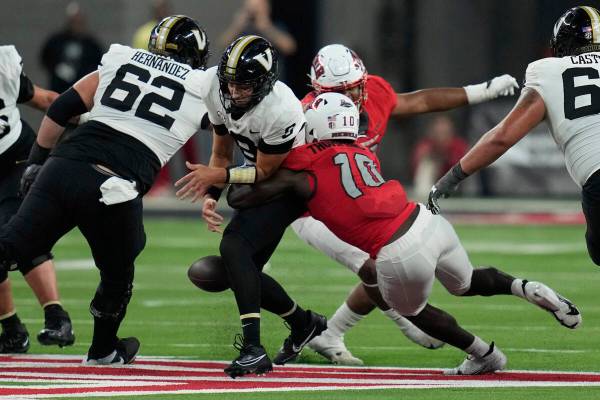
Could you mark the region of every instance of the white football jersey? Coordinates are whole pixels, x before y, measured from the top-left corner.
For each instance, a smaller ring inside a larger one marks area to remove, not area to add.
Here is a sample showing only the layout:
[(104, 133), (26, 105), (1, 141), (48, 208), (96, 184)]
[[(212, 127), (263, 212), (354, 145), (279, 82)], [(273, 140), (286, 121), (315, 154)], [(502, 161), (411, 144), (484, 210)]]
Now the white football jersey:
[(113, 44), (103, 57), (99, 69), (99, 84), (94, 97), (94, 105), (90, 112), (90, 119), (106, 124), (114, 129), (138, 139), (156, 154), (163, 166), (173, 155), (200, 127), (201, 121), (206, 110), (200, 91), (206, 72), (144, 50)]
[(0, 46), (0, 116), (2, 127), (0, 127), (0, 154), (7, 150), (13, 144), (18, 140), (22, 127), (19, 110), (17, 107), (17, 100), (19, 95), (20, 85), (20, 77), (22, 70), (22, 60), (16, 49), (13, 45)]
[(576, 56), (569, 56), (561, 58), (546, 58), (530, 63), (527, 69), (525, 86), (535, 89), (543, 98), (546, 108), (546, 119), (555, 142), (563, 153), (567, 169), (572, 178), (579, 186), (583, 186), (589, 177), (600, 168), (600, 51)]
[(268, 154), (276, 154), (285, 153), (277, 147), (286, 148), (288, 143), (293, 140), (293, 147), (304, 144), (305, 140), (304, 132), (306, 123), (301, 104), (289, 87), (280, 81), (276, 82), (272, 90), (260, 103), (253, 107), (236, 120), (226, 112), (220, 98), (219, 81), (217, 74), (217, 66), (206, 71), (209, 76), (203, 92), (210, 122), (214, 125), (225, 125), (229, 132), (235, 140), (243, 154), (247, 163), (255, 164), (258, 150)]

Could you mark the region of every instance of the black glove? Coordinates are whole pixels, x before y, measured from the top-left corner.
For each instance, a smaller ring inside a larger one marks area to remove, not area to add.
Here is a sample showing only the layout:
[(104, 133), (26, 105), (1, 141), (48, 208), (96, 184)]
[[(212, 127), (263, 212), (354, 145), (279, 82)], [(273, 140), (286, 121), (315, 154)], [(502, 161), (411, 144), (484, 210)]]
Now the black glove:
[(19, 195), (24, 198), (28, 192), (30, 188), (34, 182), (38, 174), (42, 167), (42, 165), (36, 164), (30, 164), (26, 169), (21, 178), (20, 182), (20, 186)]
[(447, 198), (451, 195), (456, 192), (461, 181), (468, 177), (469, 175), (465, 173), (459, 163), (458, 163), (433, 185), (428, 197), (428, 201), (427, 208), (434, 214), (440, 214), (440, 208), (438, 203), (438, 199), (443, 198)]

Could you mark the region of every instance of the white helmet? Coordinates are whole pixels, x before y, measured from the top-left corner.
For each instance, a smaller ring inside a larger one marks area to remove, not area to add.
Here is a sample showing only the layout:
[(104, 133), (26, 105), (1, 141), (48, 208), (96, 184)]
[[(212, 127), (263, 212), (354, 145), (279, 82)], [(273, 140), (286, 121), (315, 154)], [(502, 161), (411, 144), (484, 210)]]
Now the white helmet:
[(359, 109), (366, 100), (366, 92), (364, 88), (367, 78), (367, 72), (362, 60), (358, 57), (354, 51), (340, 44), (332, 44), (321, 48), (313, 60), (310, 71), (310, 75), (312, 87), (319, 93), (335, 91), (342, 93), (359, 86), (360, 92), (353, 98)]
[(317, 96), (308, 107), (305, 116), (307, 121), (306, 134), (306, 142), (311, 143), (315, 141), (328, 140), (343, 140), (354, 141), (358, 138), (359, 122), (359, 112), (356, 106), (351, 99), (346, 96), (339, 93), (331, 92), (327, 92)]

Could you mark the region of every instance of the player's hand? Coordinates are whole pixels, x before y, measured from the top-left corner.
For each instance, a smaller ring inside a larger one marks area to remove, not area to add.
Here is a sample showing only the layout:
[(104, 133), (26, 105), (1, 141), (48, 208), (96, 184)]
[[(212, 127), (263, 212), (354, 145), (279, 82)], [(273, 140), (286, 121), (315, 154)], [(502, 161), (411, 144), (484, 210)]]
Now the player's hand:
[(175, 184), (176, 187), (182, 186), (176, 193), (177, 197), (182, 200), (191, 196), (191, 203), (195, 202), (203, 196), (211, 185), (219, 183), (224, 183), (226, 175), (224, 168), (213, 168), (200, 164), (193, 164), (186, 161), (186, 167), (192, 171), (180, 179)]
[(515, 78), (507, 74), (505, 74), (500, 76), (479, 84), (465, 86), (464, 89), (466, 93), (468, 102), (471, 105), (495, 99), (501, 96), (513, 95), (519, 86)]
[(487, 89), (489, 93), (488, 95), (490, 100), (502, 96), (510, 96), (514, 95), (515, 91), (519, 86), (515, 78), (507, 74), (505, 74), (494, 78), (488, 82), (488, 87)]
[(206, 221), (208, 230), (214, 232), (222, 233), (222, 230), (220, 228), (223, 222), (223, 217), (216, 212), (217, 201), (210, 197), (205, 196), (203, 205), (202, 210), (202, 218)]
[(8, 119), (6, 116), (2, 116), (1, 118), (0, 116), (0, 137), (1, 137), (10, 132), (10, 124), (8, 123)]
[(36, 178), (42, 167), (42, 165), (36, 164), (30, 164), (26, 169), (21, 178), (20, 183), (20, 187), (19, 194), (21, 197), (25, 197)]
[(460, 163), (458, 163), (433, 185), (428, 197), (428, 201), (427, 208), (434, 214), (440, 214), (440, 209), (438, 200), (441, 198), (448, 198), (457, 191), (459, 185), (468, 175), (462, 169)]

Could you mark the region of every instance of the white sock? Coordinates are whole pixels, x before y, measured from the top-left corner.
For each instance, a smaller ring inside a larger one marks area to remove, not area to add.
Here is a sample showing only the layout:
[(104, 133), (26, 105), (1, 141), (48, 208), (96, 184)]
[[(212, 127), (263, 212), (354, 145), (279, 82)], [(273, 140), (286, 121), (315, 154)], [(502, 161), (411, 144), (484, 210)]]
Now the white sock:
[(358, 314), (349, 308), (345, 301), (336, 311), (332, 317), (328, 321), (328, 330), (331, 335), (341, 337), (350, 329), (354, 326), (361, 320), (366, 316)]
[(475, 336), (475, 338), (473, 342), (469, 347), (464, 350), (467, 353), (479, 358), (484, 356), (490, 349), (490, 345), (477, 336)]
[(396, 325), (400, 327), (401, 331), (405, 332), (404, 331), (413, 326), (413, 325), (409, 320), (402, 316), (397, 312), (393, 309), (391, 308), (387, 310), (382, 312), (384, 315), (396, 323)]
[(511, 287), (511, 291), (513, 295), (523, 298), (526, 298), (523, 288), (523, 280), (518, 278), (512, 282)]

